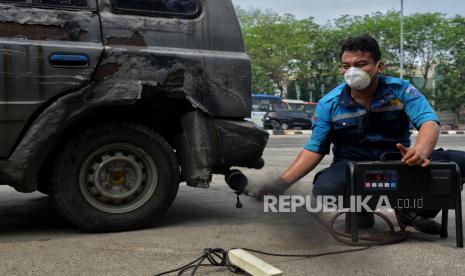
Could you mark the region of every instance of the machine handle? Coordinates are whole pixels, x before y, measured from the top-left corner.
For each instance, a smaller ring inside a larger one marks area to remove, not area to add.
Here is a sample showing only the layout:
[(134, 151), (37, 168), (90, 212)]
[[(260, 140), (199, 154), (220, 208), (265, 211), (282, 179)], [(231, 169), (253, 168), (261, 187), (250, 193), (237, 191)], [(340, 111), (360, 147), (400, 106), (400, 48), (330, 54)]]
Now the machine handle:
[(402, 153), (398, 152), (386, 152), (381, 155), (381, 161), (399, 161), (401, 160), (403, 156)]

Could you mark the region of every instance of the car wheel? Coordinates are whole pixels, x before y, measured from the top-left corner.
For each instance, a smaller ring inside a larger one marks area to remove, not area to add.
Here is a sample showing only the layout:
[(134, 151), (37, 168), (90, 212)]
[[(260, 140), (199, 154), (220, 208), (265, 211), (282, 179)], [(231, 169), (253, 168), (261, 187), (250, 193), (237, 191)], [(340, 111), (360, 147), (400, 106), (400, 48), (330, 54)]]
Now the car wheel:
[(53, 174), (52, 194), (59, 213), (71, 223), (87, 231), (96, 232), (119, 231), (146, 227), (154, 222), (172, 203), (177, 193), (179, 185), (179, 170), (174, 151), (164, 138), (148, 127), (130, 123), (111, 123), (101, 126), (92, 128), (82, 134), (75, 137), (64, 149), (57, 159)]
[(287, 122), (281, 122), (280, 125), (282, 130), (288, 130), (289, 128), (289, 123)]

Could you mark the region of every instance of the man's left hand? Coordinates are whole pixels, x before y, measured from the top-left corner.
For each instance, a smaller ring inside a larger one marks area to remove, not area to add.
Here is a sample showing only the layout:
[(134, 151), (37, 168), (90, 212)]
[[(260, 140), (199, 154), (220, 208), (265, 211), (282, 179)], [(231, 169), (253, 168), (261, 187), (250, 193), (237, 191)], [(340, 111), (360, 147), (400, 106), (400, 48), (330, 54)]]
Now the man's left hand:
[(400, 161), (410, 166), (414, 166), (416, 165), (424, 167), (428, 167), (430, 165), (430, 161), (424, 152), (419, 149), (415, 148), (408, 148), (401, 144), (397, 144), (397, 148), (399, 149), (403, 156), (402, 160)]
[(278, 197), (278, 196), (283, 194), (291, 185), (285, 181), (280, 177), (279, 177), (272, 182), (264, 185), (261, 188), (255, 195), (256, 198), (260, 201), (262, 201), (264, 196), (267, 195), (272, 195)]

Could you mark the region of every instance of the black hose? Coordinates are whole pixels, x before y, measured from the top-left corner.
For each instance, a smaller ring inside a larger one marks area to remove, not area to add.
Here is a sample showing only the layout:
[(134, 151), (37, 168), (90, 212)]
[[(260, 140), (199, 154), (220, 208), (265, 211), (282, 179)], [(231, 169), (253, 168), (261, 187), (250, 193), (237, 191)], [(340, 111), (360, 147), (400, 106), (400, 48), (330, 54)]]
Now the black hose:
[(374, 214), (382, 219), (386, 222), (389, 227), (389, 232), (382, 233), (375, 235), (371, 235), (359, 236), (359, 242), (352, 242), (352, 235), (349, 233), (345, 233), (338, 231), (334, 230), (334, 225), (336, 221), (341, 215), (349, 213), (349, 211), (338, 211), (331, 219), (329, 223), (327, 228), (329, 233), (338, 241), (351, 246), (375, 246), (392, 244), (400, 242), (405, 240), (408, 238), (408, 234), (405, 230), (405, 228), (400, 221), (398, 210), (395, 210), (396, 214), (396, 218), (398, 223), (401, 230), (396, 232), (393, 224), (388, 217), (381, 213), (375, 212)]
[[(259, 254), (278, 257), (305, 258), (314, 258), (318, 257), (363, 251), (377, 246), (397, 243), (403, 241), (408, 238), (408, 234), (400, 220), (399, 210), (395, 210), (396, 218), (401, 231), (395, 232), (393, 224), (388, 217), (381, 213), (376, 212), (375, 214), (386, 222), (389, 227), (389, 231), (378, 235), (359, 236), (359, 242), (352, 242), (350, 234), (337, 231), (333, 228), (337, 219), (342, 215), (348, 213), (348, 211), (338, 211), (327, 224), (320, 218), (313, 214), (313, 217), (338, 241), (351, 246), (357, 246), (362, 248), (351, 249), (313, 254), (288, 254), (274, 253), (248, 248), (242, 248), (243, 250)], [(230, 272), (244, 274), (245, 272), (230, 262), (228, 256), (229, 250), (225, 250), (221, 248), (205, 248), (203, 254), (191, 262), (178, 268), (157, 274), (154, 276), (161, 276), (177, 272), (177, 275), (181, 275), (192, 268), (191, 276), (194, 276), (197, 271), (200, 267), (226, 267)], [(206, 259), (210, 264), (203, 264)]]

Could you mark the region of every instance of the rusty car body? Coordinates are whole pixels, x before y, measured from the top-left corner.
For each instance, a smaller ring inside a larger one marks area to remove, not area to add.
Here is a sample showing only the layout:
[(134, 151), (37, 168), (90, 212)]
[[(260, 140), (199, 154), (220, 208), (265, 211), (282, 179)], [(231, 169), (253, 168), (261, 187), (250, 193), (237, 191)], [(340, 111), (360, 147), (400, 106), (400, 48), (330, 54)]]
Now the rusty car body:
[[(268, 138), (266, 131), (243, 119), (251, 114), (251, 74), (250, 60), (246, 53), (239, 24), (231, 1), (185, 0), (134, 1), (142, 5), (133, 7), (124, 4), (132, 1), (104, 0), (0, 0), (0, 181), (22, 192), (40, 191), (52, 195), (61, 214), (71, 222), (89, 231), (111, 231), (143, 227), (159, 216), (171, 203), (180, 182), (185, 181), (191, 186), (207, 188), (214, 174), (225, 174), (234, 166), (256, 168), (263, 166), (261, 156)], [(81, 184), (94, 175), (79, 177), (93, 168), (83, 168), (86, 158), (105, 143), (114, 145), (113, 149), (97, 158), (96, 168), (105, 167), (96, 183)], [(132, 198), (121, 199), (122, 192), (145, 193), (145, 190), (131, 190), (131, 185), (147, 185), (150, 164), (158, 167), (149, 196), (130, 208)], [(132, 141), (132, 129), (140, 130), (137, 135), (155, 137), (167, 156), (172, 153), (174, 158), (153, 157), (143, 142)], [(164, 193), (162, 185), (170, 185), (170, 194), (140, 214), (136, 214), (157, 199), (157, 193)], [(121, 129), (126, 135), (116, 142), (108, 135), (115, 129)], [(157, 7), (155, 2), (182, 7), (180, 11)], [(134, 161), (144, 158), (148, 155), (144, 169), (139, 169)], [(167, 158), (174, 169), (166, 171), (161, 169)], [(137, 144), (137, 149), (128, 147), (118, 148), (118, 143)], [(164, 174), (178, 174), (164, 181)], [(138, 183), (129, 184), (131, 175)], [(80, 157), (80, 151), (88, 154)]]

